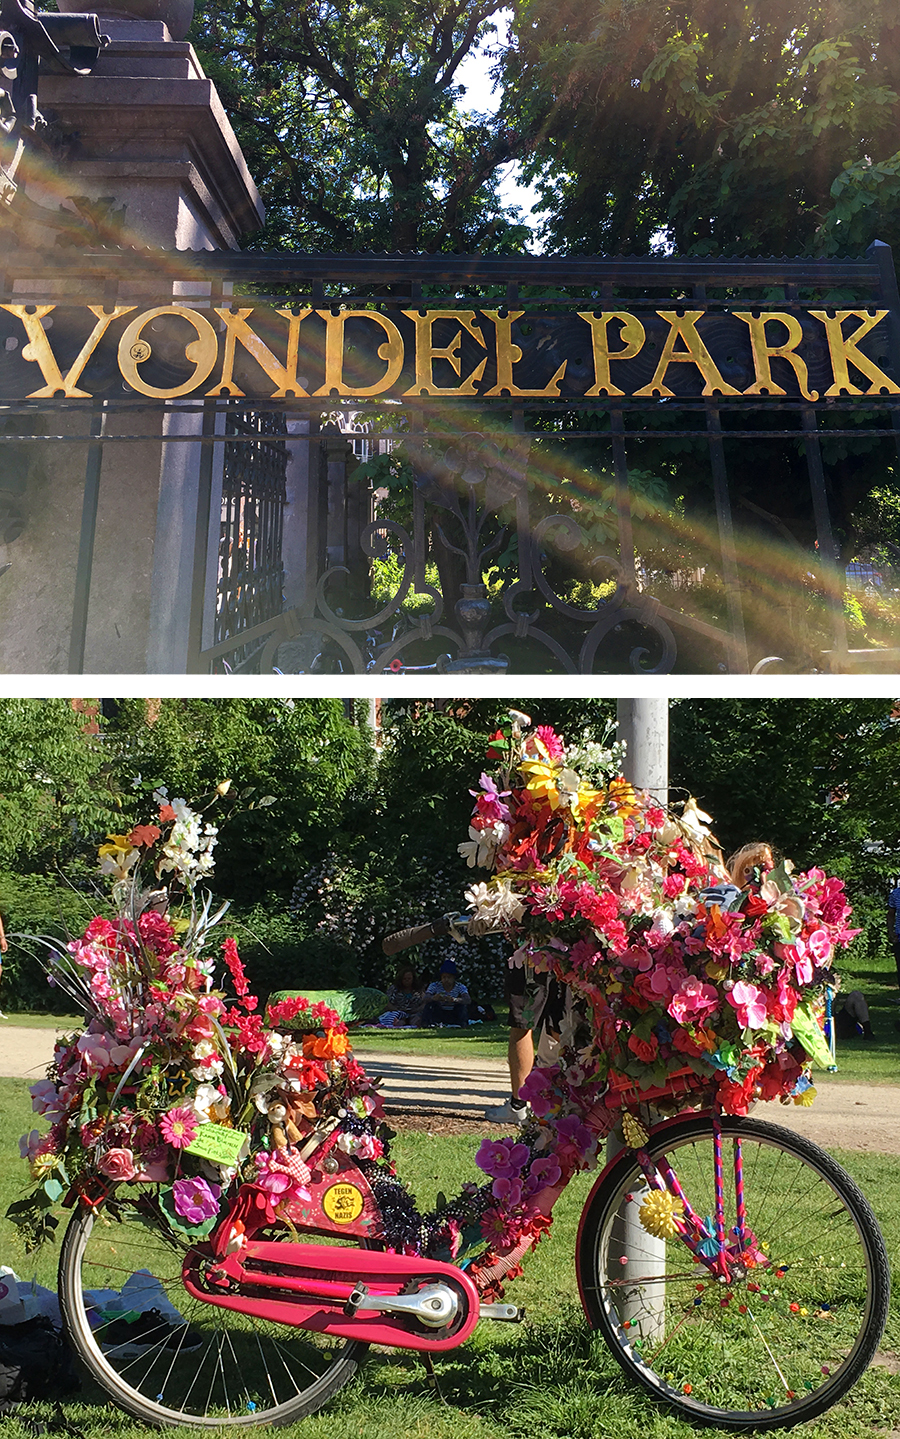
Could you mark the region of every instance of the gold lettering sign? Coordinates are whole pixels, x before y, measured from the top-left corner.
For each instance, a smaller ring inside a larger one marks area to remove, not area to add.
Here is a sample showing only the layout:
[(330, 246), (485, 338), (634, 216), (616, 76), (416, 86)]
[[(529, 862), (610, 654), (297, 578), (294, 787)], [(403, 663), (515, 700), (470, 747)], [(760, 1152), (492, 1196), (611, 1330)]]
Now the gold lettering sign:
[[(900, 394), (900, 387), (866, 356), (856, 348), (859, 341), (867, 334), (889, 313), (885, 310), (877, 310), (874, 315), (862, 310), (838, 310), (833, 317), (821, 310), (809, 310), (811, 315), (822, 322), (825, 326), (834, 377), (834, 382), (825, 393), (827, 397), (844, 393), (855, 395), (879, 393)], [(849, 380), (848, 361), (873, 382), (867, 391), (861, 390)], [(842, 322), (849, 318), (859, 318), (862, 323), (850, 336), (843, 336)]]
[(218, 307), (215, 312), (225, 323), (226, 337), (221, 382), (206, 393), (210, 396), (227, 395), (239, 397), (245, 394), (234, 382), (233, 371), (237, 342), (241, 343), (277, 387), (271, 398), (283, 398), (289, 396), (308, 397), (308, 392), (298, 383), (297, 374), (300, 323), (313, 312), (308, 308), (297, 314), (285, 309), (279, 309), (276, 313), (289, 321), (286, 362), (283, 367), (270, 349), (247, 324), (247, 318), (254, 313), (252, 308), (234, 310)]
[[(788, 312), (772, 312), (756, 316), (751, 313), (734, 311), (735, 317), (748, 325), (756, 377), (755, 382), (743, 392), (748, 395), (761, 394), (785, 395), (786, 391), (775, 383), (771, 374), (770, 362), (771, 358), (784, 358), (791, 364), (797, 377), (799, 389), (805, 399), (818, 400), (818, 392), (808, 390), (808, 371), (804, 360), (796, 354), (796, 349), (803, 339), (803, 332), (799, 320)], [(788, 340), (781, 346), (769, 345), (766, 335), (766, 325), (776, 321), (781, 323), (788, 329)]]
[[(655, 374), (649, 384), (634, 392), (635, 396), (653, 396), (674, 397), (674, 392), (665, 386), (665, 376), (669, 366), (674, 363), (692, 363), (698, 368), (705, 381), (702, 392), (704, 396), (719, 393), (735, 396), (741, 393), (725, 382), (696, 327), (696, 322), (704, 315), (702, 311), (686, 312), (682, 317), (673, 312), (655, 312), (670, 325), (670, 329)], [(685, 347), (681, 352), (674, 349), (679, 338)]]
[[(610, 359), (628, 360), (635, 357), (642, 347), (645, 339), (645, 330), (639, 319), (626, 312), (603, 312), (598, 316), (591, 312), (578, 312), (579, 317), (591, 326), (595, 384), (585, 392), (586, 396), (595, 396), (602, 392), (612, 396), (620, 396), (626, 393), (612, 384), (610, 374)], [(620, 336), (624, 343), (624, 349), (610, 352), (608, 346), (608, 325), (611, 320), (622, 321)]]
[(435, 396), (472, 395), (477, 393), (476, 382), (482, 378), (487, 361), (487, 355), (458, 387), (439, 387), (434, 384), (433, 363), (435, 359), (447, 359), (457, 375), (461, 376), (460, 348), (462, 337), (462, 327), (447, 347), (435, 347), (433, 343), (433, 324), (440, 319), (455, 320), (486, 349), (486, 345), (480, 328), (475, 322), (475, 311), (443, 309), (427, 311), (404, 310), (403, 314), (414, 321), (416, 326), (416, 381), (405, 393), (409, 395), (424, 394)]
[[(399, 387), (405, 364), (404, 337), (393, 318), (373, 310), (266, 309), (268, 338), (272, 314), (287, 322), (274, 351), (253, 327), (254, 307), (201, 311), (183, 302), (137, 312), (136, 305), (83, 306), (94, 324), (73, 361), (63, 370), (49, 338), (50, 316), (65, 315), (65, 347), (72, 343), (70, 328), (86, 323), (71, 305), (25, 304), (0, 304), (0, 308), (20, 321), (27, 337), (20, 358), (38, 366), (44, 382), (27, 399), (92, 398), (81, 380), (93, 357), (116, 346), (109, 328), (131, 314), (118, 343), (117, 356), (122, 378), (139, 394), (164, 401), (200, 393), (217, 367), (222, 330), (221, 371), (207, 396), (245, 396), (235, 378), (239, 345), (255, 366), (242, 357), (251, 395), (274, 399), (311, 398), (297, 374), (300, 364), (324, 368), (324, 382), (312, 395), (366, 397), (383, 395), (557, 397), (568, 366), (565, 359), (542, 388), (523, 388), (516, 382), (515, 368), (523, 359), (523, 348), (512, 339), (512, 325), (527, 312), (444, 308), (403, 310), (403, 316), (415, 326), (414, 382), (404, 391)], [(702, 395), (740, 396), (741, 392), (726, 382), (697, 325), (706, 311), (655, 311), (667, 328), (652, 380), (638, 389), (621, 388), (612, 381), (612, 361), (619, 362), (616, 379), (629, 386), (629, 362), (647, 351), (646, 319), (627, 311), (576, 312), (591, 332), (593, 379), (584, 396), (675, 397), (665, 382), (670, 364), (693, 365), (703, 379)], [(751, 310), (726, 312), (710, 330), (720, 354), (747, 334), (754, 365), (754, 381), (742, 393), (747, 396), (799, 394), (807, 402), (817, 402), (820, 392), (811, 389), (803, 342), (812, 329), (801, 313)], [(860, 343), (891, 313), (886, 309), (815, 310), (803, 311), (823, 325), (833, 374), (825, 396), (899, 395), (900, 384), (863, 352)], [(153, 321), (170, 316), (186, 321), (195, 335), (183, 348), (192, 375), (179, 385), (159, 389), (143, 379), (143, 368), (154, 354)], [(493, 323), (497, 373), (490, 389), (481, 391), (489, 356), (482, 318)], [(485, 353), (464, 374), (463, 343), (470, 339)], [(435, 366), (445, 362), (460, 380), (450, 387), (435, 382)], [(315, 314), (325, 322), (324, 347), (315, 320), (301, 350), (301, 326)], [(447, 344), (435, 344), (435, 324), (443, 324)], [(356, 385), (344, 372), (367, 381), (381, 370), (381, 379)], [(775, 360), (786, 362), (792, 372), (775, 367)], [(560, 317), (547, 315), (548, 326)]]
[[(178, 306), (162, 306), (144, 312), (128, 325), (122, 335), (118, 349), (118, 361), (120, 372), (128, 384), (140, 393), (153, 398), (172, 399), (188, 395), (208, 378), (216, 363), (218, 346), (216, 333), (209, 321), (195, 310)], [(159, 389), (145, 383), (138, 372), (138, 366), (152, 356), (152, 346), (142, 338), (143, 331), (154, 319), (164, 315), (173, 315), (185, 319), (196, 331), (198, 338), (185, 346), (185, 358), (195, 366), (194, 375), (182, 385), (168, 389)]]
[(489, 396), (501, 395), (505, 392), (514, 397), (559, 396), (559, 385), (566, 371), (567, 361), (563, 361), (544, 389), (523, 389), (517, 386), (513, 378), (513, 366), (523, 358), (523, 350), (511, 340), (511, 324), (525, 313), (524, 311), (509, 311), (505, 317), (501, 317), (498, 311), (485, 310), (481, 312), (494, 323), (496, 334), (497, 379), (495, 385), (485, 393)]
[[(325, 382), (314, 395), (328, 395), (335, 391), (340, 395), (349, 395), (361, 397), (374, 396), (385, 392), (395, 384), (402, 370), (404, 361), (404, 348), (402, 336), (393, 321), (374, 311), (364, 310), (331, 312), (319, 309), (316, 313), (326, 321)], [(369, 386), (348, 386), (343, 380), (344, 350), (344, 331), (347, 320), (361, 318), (378, 324), (388, 337), (378, 348), (377, 355), (388, 367), (382, 379)]]
[(112, 321), (133, 310), (136, 306), (118, 306), (108, 313), (98, 306), (87, 307), (98, 320), (66, 375), (62, 375), (41, 321), (56, 308), (53, 304), (35, 306), (31, 314), (25, 305), (5, 305), (0, 307), (22, 320), (30, 341), (22, 350), (22, 359), (39, 363), (46, 385), (27, 396), (27, 398), (50, 398), (60, 393), (67, 398), (91, 398), (90, 392), (77, 388), (77, 383), (87, 363)]

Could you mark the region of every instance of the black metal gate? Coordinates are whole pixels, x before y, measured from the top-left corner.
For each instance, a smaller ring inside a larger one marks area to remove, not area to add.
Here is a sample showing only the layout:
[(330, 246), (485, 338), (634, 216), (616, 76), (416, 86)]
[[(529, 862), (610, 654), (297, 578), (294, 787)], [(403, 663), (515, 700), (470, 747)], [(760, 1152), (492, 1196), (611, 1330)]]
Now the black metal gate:
[(213, 643), (217, 646), (229, 641), (234, 645), (231, 667), (245, 667), (255, 650), (244, 638), (247, 632), (282, 614), (284, 571), (282, 560), (283, 520), (287, 455), (283, 438), (287, 432), (283, 414), (248, 411), (225, 414), (226, 437), (241, 437), (242, 443), (227, 440), (224, 444), (220, 529)]
[[(796, 670), (844, 670), (897, 661), (887, 645), (869, 657), (848, 651), (842, 608), (844, 577), (833, 517), (861, 440), (878, 473), (894, 472), (900, 426), (900, 302), (890, 249), (877, 243), (862, 260), (743, 261), (524, 257), (100, 254), (10, 255), (2, 302), (31, 344), (0, 365), (0, 440), (14, 457), (28, 447), (82, 445), (87, 457), (70, 652), (76, 670), (90, 591), (100, 456), (112, 446), (144, 443), (152, 426), (167, 426), (164, 443), (193, 445), (201, 453), (186, 668), (202, 672), (299, 668), (352, 671), (427, 668), (487, 673), (747, 672), (781, 653)], [(309, 451), (303, 518), (305, 599), (283, 605), (282, 518), (286, 456)], [(352, 552), (329, 553), (329, 508), (335, 505), (340, 448), (322, 430), (336, 414), (371, 435), (381, 469), (344, 467), (341, 514), (354, 516)], [(376, 319), (393, 391), (357, 377), (340, 388), (345, 358), (331, 354), (332, 331), (348, 338), (347, 355), (364, 349), (354, 328)], [(57, 351), (40, 366), (52, 380), (38, 399), (20, 361), (41, 358), (35, 308), (52, 299)], [(92, 338), (65, 328), (76, 305), (98, 317)], [(409, 359), (424, 332), (432, 338), (426, 380)], [(173, 279), (192, 285), (203, 300), (173, 300)], [(668, 508), (653, 505), (661, 475), (669, 488)], [(221, 517), (215, 483), (217, 462), (223, 472)], [(431, 322), (460, 330), (451, 344)], [(251, 388), (263, 371), (269, 399)], [(137, 281), (144, 313), (133, 319)]]

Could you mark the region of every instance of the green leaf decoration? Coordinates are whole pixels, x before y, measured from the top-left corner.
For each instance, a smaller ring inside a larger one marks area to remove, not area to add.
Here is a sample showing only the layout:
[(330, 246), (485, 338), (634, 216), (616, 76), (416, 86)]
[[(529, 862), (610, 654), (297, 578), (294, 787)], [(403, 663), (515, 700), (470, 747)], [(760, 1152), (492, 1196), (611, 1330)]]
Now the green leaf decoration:
[(797, 1005), (791, 1024), (794, 1035), (800, 1042), (813, 1064), (818, 1068), (827, 1070), (833, 1062), (831, 1052), (816, 1018), (807, 1002)]

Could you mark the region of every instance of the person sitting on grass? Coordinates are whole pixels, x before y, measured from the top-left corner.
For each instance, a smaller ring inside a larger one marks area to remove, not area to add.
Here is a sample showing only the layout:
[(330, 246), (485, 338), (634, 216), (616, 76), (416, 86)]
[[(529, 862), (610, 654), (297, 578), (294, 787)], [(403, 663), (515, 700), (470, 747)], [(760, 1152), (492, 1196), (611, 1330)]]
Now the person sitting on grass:
[(387, 1010), (379, 1016), (377, 1024), (383, 1027), (418, 1027), (422, 1021), (422, 1012), (425, 1001), (423, 986), (414, 969), (409, 964), (403, 964), (398, 970), (387, 992)]
[(467, 989), (457, 978), (457, 967), (453, 959), (447, 959), (441, 964), (438, 981), (429, 985), (426, 991), (426, 1005), (424, 1015), (424, 1025), (431, 1027), (449, 1026), (458, 1027), (468, 1026), (470, 997)]

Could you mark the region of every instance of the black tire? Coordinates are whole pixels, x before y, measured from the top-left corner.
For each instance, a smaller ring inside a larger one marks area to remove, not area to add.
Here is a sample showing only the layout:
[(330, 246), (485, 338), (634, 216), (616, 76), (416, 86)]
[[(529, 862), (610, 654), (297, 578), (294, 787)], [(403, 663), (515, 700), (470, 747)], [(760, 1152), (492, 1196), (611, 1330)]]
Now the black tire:
[[(721, 1288), (680, 1239), (651, 1240), (636, 1218), (646, 1183), (633, 1152), (624, 1152), (591, 1194), (581, 1222), (576, 1261), (583, 1302), (591, 1325), (600, 1332), (623, 1369), (651, 1393), (691, 1419), (732, 1430), (781, 1428), (817, 1417), (844, 1396), (874, 1357), (887, 1318), (890, 1278), (884, 1242), (872, 1209), (853, 1180), (824, 1150), (785, 1128), (752, 1119), (722, 1118), (727, 1235), (735, 1223), (734, 1141), (741, 1140), (748, 1225), (755, 1235), (761, 1262), (741, 1282)], [(714, 1213), (712, 1125), (708, 1115), (675, 1120), (652, 1137), (647, 1149), (654, 1164), (667, 1155), (690, 1205), (703, 1219)]]
[[(184, 1246), (126, 1206), (120, 1219), (79, 1208), (69, 1223), (60, 1252), (59, 1295), (67, 1339), (84, 1368), (121, 1408), (149, 1424), (216, 1428), (287, 1424), (314, 1413), (354, 1376), (369, 1347), (362, 1343), (330, 1340), (299, 1329), (246, 1316), (193, 1299), (180, 1283)], [(139, 1311), (150, 1307), (164, 1316), (144, 1320), (134, 1332), (126, 1321), (112, 1319), (85, 1297), (85, 1290), (120, 1289), (133, 1274), (126, 1301)]]

